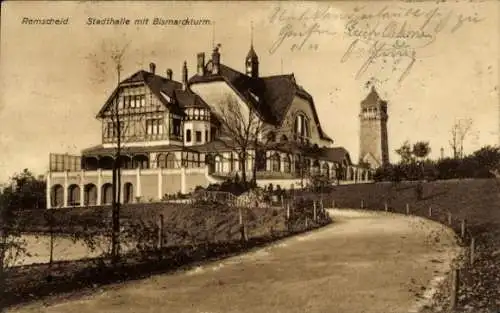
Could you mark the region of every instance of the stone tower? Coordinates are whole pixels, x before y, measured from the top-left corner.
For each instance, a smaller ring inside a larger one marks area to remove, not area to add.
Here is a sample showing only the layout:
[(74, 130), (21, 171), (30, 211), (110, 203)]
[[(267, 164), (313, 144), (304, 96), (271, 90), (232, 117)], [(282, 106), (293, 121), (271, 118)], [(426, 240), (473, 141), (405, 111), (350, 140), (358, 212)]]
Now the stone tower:
[(387, 106), (387, 102), (381, 99), (373, 85), (371, 91), (363, 101), (361, 101), (360, 120), (360, 162), (368, 163), (372, 169), (389, 164), (387, 123), (388, 119)]

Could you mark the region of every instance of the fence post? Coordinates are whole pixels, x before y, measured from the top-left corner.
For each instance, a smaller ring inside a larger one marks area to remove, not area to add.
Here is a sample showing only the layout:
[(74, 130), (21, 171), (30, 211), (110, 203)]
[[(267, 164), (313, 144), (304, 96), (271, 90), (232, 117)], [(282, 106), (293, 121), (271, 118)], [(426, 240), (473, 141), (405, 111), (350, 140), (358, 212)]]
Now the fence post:
[(432, 206), (429, 206), (428, 212), (428, 216), (431, 217), (432, 217)]
[(475, 238), (473, 237), (471, 238), (470, 249), (470, 265), (472, 265), (474, 264), (475, 254)]
[(286, 212), (286, 220), (288, 221), (290, 218), (290, 205), (291, 204), (287, 203)]
[(335, 208), (335, 200), (332, 200), (332, 208)]
[(313, 221), (316, 221), (317, 219), (317, 215), (316, 211), (317, 213), (316, 205), (316, 201), (313, 201)]
[(281, 197), (281, 207), (284, 208), (284, 199), (282, 194)]
[(410, 207), (408, 203), (406, 205), (406, 215), (409, 215), (410, 213)]
[(365, 208), (364, 207), (364, 200), (361, 200), (361, 209)]
[(246, 228), (243, 222), (243, 217), (242, 208), (240, 207), (238, 207), (239, 215), (239, 222), (241, 234), (241, 239), (244, 243), (245, 242), (247, 241), (247, 237)]
[(306, 215), (305, 222), (305, 227), (307, 230), (308, 226), (308, 218)]
[(466, 234), (466, 220), (464, 219), (462, 219), (461, 224), (461, 238), (464, 239)]
[(452, 223), (452, 216), (451, 212), (448, 212), (448, 225), (450, 225), (451, 227)]
[(451, 288), (451, 292), (450, 307), (453, 312), (456, 308), (458, 299), (459, 283), (460, 276), (459, 269), (455, 267), (452, 271), (452, 275), (451, 284), (452, 284)]
[(163, 247), (163, 234), (164, 222), (164, 218), (163, 214), (160, 214), (158, 229), (158, 249), (161, 251)]
[(159, 259), (162, 259), (163, 241), (163, 234), (164, 222), (164, 218), (163, 214), (160, 214), (160, 216), (158, 224), (158, 255)]
[(388, 206), (387, 201), (385, 201), (384, 206), (385, 212), (388, 212)]

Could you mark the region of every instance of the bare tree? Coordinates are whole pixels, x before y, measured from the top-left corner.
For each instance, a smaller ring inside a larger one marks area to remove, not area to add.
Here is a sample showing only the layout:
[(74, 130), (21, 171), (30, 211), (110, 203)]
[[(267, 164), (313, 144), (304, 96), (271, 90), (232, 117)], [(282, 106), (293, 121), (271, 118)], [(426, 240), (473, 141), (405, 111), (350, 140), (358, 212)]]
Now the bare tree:
[(472, 128), (473, 121), (470, 117), (466, 119), (461, 119), (455, 122), (452, 127), (450, 132), (451, 136), (449, 143), (452, 149), (454, 158), (463, 158), (463, 145), (465, 138), (469, 135)]
[[(121, 172), (121, 163), (122, 137), (125, 130), (123, 126), (125, 126), (120, 113), (119, 101), (115, 99), (108, 111), (109, 118), (111, 119), (112, 129), (111, 134), (116, 140), (116, 146), (112, 169), (112, 233), (111, 254), (113, 262), (118, 262), (120, 255), (120, 226)], [(122, 43), (104, 42), (99, 53), (90, 54), (88, 58), (103, 77), (110, 71), (114, 71), (116, 75), (116, 89), (118, 89), (121, 81), (121, 75), (123, 70), (124, 58), (126, 52), (129, 46), (129, 42)]]
[(247, 162), (249, 154), (249, 150), (257, 145), (262, 134), (264, 124), (255, 109), (248, 106), (244, 110), (244, 104), (239, 103), (235, 96), (227, 93), (217, 105), (214, 112), (222, 126), (222, 137), (227, 137), (230, 141), (229, 145), (233, 150), (238, 152), (239, 156), (240, 167), (242, 174), (242, 182), (247, 183)]

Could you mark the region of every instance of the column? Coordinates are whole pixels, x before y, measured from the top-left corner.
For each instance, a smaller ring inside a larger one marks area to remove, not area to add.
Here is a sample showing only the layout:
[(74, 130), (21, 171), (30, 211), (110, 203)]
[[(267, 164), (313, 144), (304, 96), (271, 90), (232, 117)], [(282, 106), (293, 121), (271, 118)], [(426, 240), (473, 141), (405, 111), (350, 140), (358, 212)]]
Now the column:
[(102, 203), (102, 170), (103, 169), (99, 168), (97, 170), (97, 196), (96, 203), (97, 205), (101, 205)]
[(183, 194), (187, 193), (186, 188), (186, 171), (185, 167), (181, 167), (181, 193)]
[(52, 208), (51, 197), (51, 173), (52, 172), (48, 171), (46, 177), (46, 207), (47, 209), (51, 209)]
[(157, 182), (158, 188), (158, 199), (161, 201), (163, 197), (162, 192), (163, 194), (162, 190), (163, 174), (163, 170), (160, 166), (160, 168), (158, 168), (158, 184)]
[(63, 198), (64, 196), (63, 203), (63, 207), (67, 207), (68, 205), (68, 170), (66, 170), (64, 176), (64, 183)]
[(84, 174), (85, 174), (84, 170), (81, 170), (80, 175), (80, 205), (82, 208), (85, 204), (84, 198), (85, 194), (85, 193), (84, 186), (85, 188), (84, 179)]
[(136, 197), (141, 197), (141, 180), (140, 178), (141, 174), (139, 166), (136, 170)]

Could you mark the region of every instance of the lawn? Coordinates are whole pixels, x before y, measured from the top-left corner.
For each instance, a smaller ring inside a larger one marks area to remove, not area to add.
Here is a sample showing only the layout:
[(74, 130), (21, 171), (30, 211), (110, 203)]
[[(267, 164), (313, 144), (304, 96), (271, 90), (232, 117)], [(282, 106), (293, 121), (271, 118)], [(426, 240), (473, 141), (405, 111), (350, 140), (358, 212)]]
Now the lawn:
[[(135, 246), (136, 250), (127, 252), (122, 258), (122, 264), (111, 266), (109, 258), (54, 262), (51, 266), (44, 264), (36, 264), (17, 267), (8, 272), (6, 288), (3, 295), (4, 305), (9, 305), (99, 285), (138, 278), (158, 273), (163, 273), (209, 259), (222, 257), (250, 249), (290, 235), (319, 227), (331, 221), (321, 212), (317, 212), (318, 220), (312, 223), (312, 204), (303, 203), (290, 213), (290, 219), (286, 219), (286, 210), (278, 207), (263, 207), (239, 208), (217, 203), (189, 204), (149, 203), (148, 204), (126, 205), (121, 208), (122, 243)], [(92, 208), (75, 208), (56, 210), (22, 211), (17, 213), (25, 233), (46, 235), (51, 232), (59, 236), (83, 237), (91, 239), (109, 235), (111, 215), (111, 207), (96, 207)], [(160, 250), (158, 237), (160, 216), (163, 216), (162, 245)], [(245, 226), (246, 240), (242, 240), (240, 221), (240, 210), (242, 220)]]

